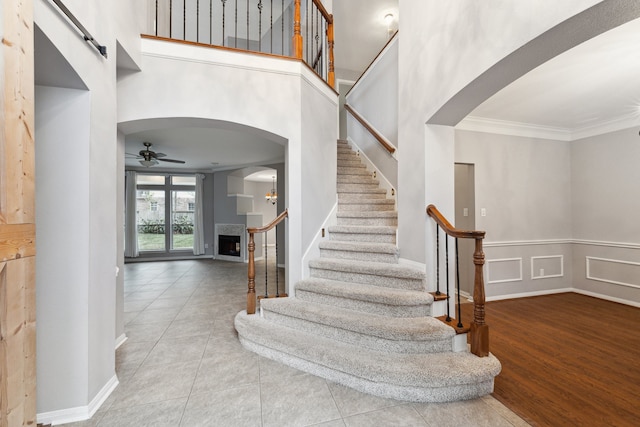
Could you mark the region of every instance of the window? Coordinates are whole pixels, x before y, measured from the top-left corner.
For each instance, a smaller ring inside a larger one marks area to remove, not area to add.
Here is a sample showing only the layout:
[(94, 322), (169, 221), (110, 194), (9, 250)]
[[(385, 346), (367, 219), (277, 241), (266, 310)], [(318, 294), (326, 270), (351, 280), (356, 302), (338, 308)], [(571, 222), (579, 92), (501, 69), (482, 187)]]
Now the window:
[(147, 251), (162, 252), (189, 250), (193, 248), (193, 236), (195, 201), (195, 176), (179, 175), (157, 175), (137, 174), (137, 185), (138, 246), (141, 252)]

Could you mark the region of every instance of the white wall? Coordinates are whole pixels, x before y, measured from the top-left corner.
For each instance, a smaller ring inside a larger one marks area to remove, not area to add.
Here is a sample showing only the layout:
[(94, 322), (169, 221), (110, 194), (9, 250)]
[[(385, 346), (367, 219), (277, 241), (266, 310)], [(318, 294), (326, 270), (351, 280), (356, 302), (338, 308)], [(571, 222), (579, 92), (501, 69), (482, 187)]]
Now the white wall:
[[(394, 146), (398, 148), (398, 38), (396, 37), (387, 45), (365, 73), (351, 90), (346, 98), (346, 102), (351, 106)], [(398, 166), (396, 158), (385, 149), (351, 114), (346, 112), (348, 139), (358, 147), (390, 184), (391, 188), (397, 188), (397, 170)]]
[[(116, 334), (116, 267), (118, 263), (118, 215), (116, 211), (118, 191), (116, 96), (116, 48), (118, 36), (134, 52), (139, 28), (130, 28), (128, 22), (136, 22), (139, 3), (120, 1), (117, 8), (113, 4), (69, 0), (65, 5), (106, 49), (110, 57), (104, 58), (87, 42), (51, 2), (44, 0), (34, 0), (34, 21), (82, 80), (88, 91), (81, 110), (70, 114), (63, 113), (74, 107), (66, 96), (41, 91), (35, 110), (41, 114), (50, 106), (55, 106), (57, 132), (69, 133), (77, 129), (87, 129), (81, 140), (59, 141), (63, 146), (75, 143), (79, 151), (70, 153), (65, 150), (53, 151), (50, 156), (40, 158), (36, 172), (41, 185), (37, 189), (41, 201), (54, 196), (56, 201), (40, 202), (39, 209), (47, 215), (56, 216), (55, 211), (66, 208), (60, 205), (61, 193), (80, 185), (83, 189), (76, 198), (69, 200), (70, 205), (84, 204), (73, 214), (74, 221), (62, 220), (47, 226), (47, 219), (39, 223), (42, 233), (52, 233), (58, 237), (55, 251), (46, 249), (39, 253), (39, 270), (38, 291), (74, 288), (64, 310), (53, 299), (42, 299), (47, 293), (37, 295), (41, 302), (38, 307), (38, 339), (49, 342), (38, 347), (38, 420), (45, 423), (53, 421), (57, 423), (85, 418), (95, 411), (116, 385), (114, 341)], [(41, 182), (47, 175), (47, 168), (55, 168), (55, 173), (67, 179), (53, 190)], [(56, 135), (36, 127), (36, 144), (41, 146)], [(74, 234), (76, 229), (84, 230), (80, 241), (62, 238)], [(57, 267), (73, 261), (72, 267), (62, 274)], [(69, 156), (81, 156), (81, 161), (69, 162)], [(60, 70), (49, 68), (45, 72), (54, 73)], [(71, 258), (59, 264), (60, 257)], [(65, 333), (71, 333), (80, 338), (71, 338)], [(38, 243), (47, 246), (47, 240)], [(35, 117), (42, 127), (41, 118)], [(47, 69), (50, 64), (40, 64)]]
[[(461, 90), (509, 54), (548, 29), (597, 2), (593, 0), (573, 0), (560, 3), (552, 0), (536, 1), (515, 1), (493, 0), (482, 2), (470, 0), (447, 2), (435, 0), (400, 0), (399, 5), (401, 17), (399, 37), (399, 128), (398, 175), (399, 247), (403, 258), (422, 263), (431, 263), (423, 242), (414, 235), (426, 235), (425, 206), (434, 202), (445, 214), (453, 208), (453, 163), (449, 150), (441, 151), (446, 156), (441, 159), (433, 158), (437, 150), (427, 151), (426, 146), (440, 147), (454, 144), (453, 132), (440, 132), (425, 125), (435, 113)], [(493, 93), (488, 93), (479, 98), (471, 96), (463, 101), (463, 110), (471, 105), (472, 109)], [(425, 189), (439, 184), (444, 187), (439, 194), (431, 194)], [(434, 165), (440, 169), (436, 172), (424, 169)], [(439, 141), (428, 142), (427, 138), (444, 138)], [(499, 81), (499, 75), (492, 76)]]
[(640, 169), (637, 164), (640, 157), (640, 147), (637, 127), (571, 142), (571, 171), (572, 193), (571, 199), (573, 232), (575, 242), (573, 255), (574, 287), (582, 291), (615, 300), (619, 300), (640, 306), (640, 224), (637, 219), (640, 208), (640, 193), (638, 186), (640, 179)]
[(572, 288), (572, 272), (571, 231), (572, 227), (571, 186), (571, 146), (569, 142), (457, 130), (455, 134), (455, 162), (475, 164), (476, 229), (487, 231), (484, 242), (486, 259), (485, 276), (486, 295), (490, 298)]
[[(86, 405), (89, 385), (89, 311), (91, 307), (88, 284), (90, 275), (90, 220), (89, 147), (86, 143), (90, 134), (90, 109), (91, 97), (89, 92), (69, 89), (36, 87), (35, 119), (36, 161), (36, 222), (38, 262), (36, 266), (37, 332), (37, 405), (38, 413)], [(75, 126), (68, 127), (69, 120), (74, 120)], [(114, 333), (110, 337), (113, 350)]]
[[(331, 90), (300, 62), (142, 39), (143, 53), (141, 64), (142, 72), (123, 77), (118, 84), (118, 110), (120, 123), (131, 123), (146, 119), (169, 117), (190, 117), (222, 121), (261, 135), (269, 139), (286, 145), (285, 198), (284, 205), (289, 211), (287, 242), (287, 255), (299, 260), (306, 247), (335, 202), (335, 177), (336, 169), (335, 142), (337, 138), (337, 95)], [(301, 268), (298, 261), (292, 263), (290, 258), (288, 265), (288, 283), (293, 284), (301, 277)], [(175, 76), (189, 76), (181, 80)]]

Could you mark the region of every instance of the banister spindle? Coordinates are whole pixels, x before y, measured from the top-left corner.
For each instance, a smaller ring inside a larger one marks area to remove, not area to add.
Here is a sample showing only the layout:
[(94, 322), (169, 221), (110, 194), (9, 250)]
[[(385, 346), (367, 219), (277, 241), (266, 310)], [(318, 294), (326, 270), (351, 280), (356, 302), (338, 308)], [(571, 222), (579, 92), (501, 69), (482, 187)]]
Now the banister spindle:
[(481, 357), (488, 356), (489, 352), (489, 333), (488, 326), (485, 322), (485, 294), (483, 272), (483, 267), (485, 258), (482, 247), (482, 238), (476, 238), (474, 256), (475, 273), (474, 286), (474, 319), (471, 325), (471, 352)]
[(262, 50), (261, 45), (262, 37), (262, 30), (261, 32), (262, 26), (262, 11), (263, 7), (262, 0), (259, 0), (257, 7), (258, 7), (259, 13), (258, 37), (258, 51), (261, 52)]
[(449, 259), (448, 242), (449, 240), (447, 235), (445, 238), (445, 258), (446, 276), (446, 280), (447, 310), (446, 321), (449, 322), (451, 321), (450, 313), (449, 300), (450, 296), (449, 275), (450, 277), (449, 270)]
[(222, 6), (222, 45), (224, 48), (225, 44), (225, 30), (226, 28), (225, 24), (226, 1), (228, 0), (221, 0)]
[(460, 282), (459, 265), (458, 242), (458, 238), (455, 238), (455, 244), (456, 262), (455, 267), (456, 265), (456, 280), (457, 302), (458, 305), (457, 310), (457, 316), (458, 322), (457, 326), (460, 328), (464, 327), (461, 321), (461, 309), (460, 302), (461, 304), (460, 293)]
[(275, 231), (275, 268), (276, 274), (275, 272), (276, 280), (276, 298), (280, 298), (279, 287), (279, 281), (278, 260), (278, 245), (277, 234), (278, 227), (276, 224)]
[(270, 0), (270, 53), (273, 53), (273, 0)]
[(335, 76), (334, 53), (334, 35), (333, 16), (331, 16), (331, 19), (328, 24), (327, 31), (327, 42), (329, 51), (328, 72), (327, 78), (327, 82), (329, 86), (334, 87), (335, 83)]
[(238, 34), (238, 0), (235, 0), (235, 6), (234, 25), (234, 47), (237, 48)]
[(265, 263), (264, 261), (265, 269), (265, 293), (264, 297), (268, 299), (268, 262), (267, 241), (267, 233), (266, 230), (263, 234), (264, 240), (264, 257)]
[(210, 44), (213, 44), (212, 34), (213, 22), (213, 0), (210, 0), (209, 15), (209, 26)]
[(436, 295), (441, 295), (440, 288), (440, 253), (439, 232), (440, 227), (436, 222), (436, 287), (437, 287), (436, 291)]
[(169, 38), (172, 38), (172, 34), (173, 8), (172, 6), (173, 0), (170, 0), (169, 3)]
[(183, 40), (186, 40), (186, 0), (183, 0)]
[(301, 0), (294, 0), (294, 22), (293, 29), (294, 27), (293, 44), (293, 53), (295, 58), (299, 59), (303, 59), (303, 42), (301, 32), (301, 9), (300, 11), (301, 4)]
[(248, 253), (248, 280), (247, 303), (247, 314), (255, 314), (256, 308), (255, 278), (255, 254), (254, 256), (255, 248), (254, 233), (250, 232), (249, 234)]
[(158, 36), (158, 29), (159, 25), (158, 20), (158, 0), (155, 0), (155, 36)]

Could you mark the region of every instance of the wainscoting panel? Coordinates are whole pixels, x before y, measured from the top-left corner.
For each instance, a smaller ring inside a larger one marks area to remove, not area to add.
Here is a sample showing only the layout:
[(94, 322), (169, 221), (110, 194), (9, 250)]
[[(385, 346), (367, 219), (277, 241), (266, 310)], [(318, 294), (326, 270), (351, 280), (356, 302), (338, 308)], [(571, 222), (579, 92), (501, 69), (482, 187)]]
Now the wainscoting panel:
[(640, 288), (640, 263), (620, 260), (610, 259), (586, 256), (586, 277), (589, 279), (624, 286), (636, 288)]
[(496, 283), (515, 282), (522, 281), (523, 279), (522, 258), (506, 258), (502, 259), (495, 259), (487, 260), (486, 265), (487, 280), (485, 281), (489, 284)]
[(559, 277), (564, 277), (564, 255), (551, 255), (549, 256), (535, 256), (531, 257), (531, 279), (541, 279)]

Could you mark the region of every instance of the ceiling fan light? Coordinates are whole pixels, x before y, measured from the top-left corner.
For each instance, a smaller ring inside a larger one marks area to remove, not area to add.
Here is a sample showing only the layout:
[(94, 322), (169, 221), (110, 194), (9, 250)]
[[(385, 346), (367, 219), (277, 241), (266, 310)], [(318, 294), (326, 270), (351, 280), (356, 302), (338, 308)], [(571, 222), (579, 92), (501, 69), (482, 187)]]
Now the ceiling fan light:
[(153, 166), (159, 163), (157, 161), (153, 159), (148, 160), (144, 159), (142, 160), (139, 161), (139, 162), (142, 166), (149, 167)]

